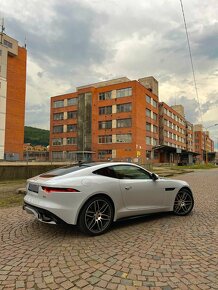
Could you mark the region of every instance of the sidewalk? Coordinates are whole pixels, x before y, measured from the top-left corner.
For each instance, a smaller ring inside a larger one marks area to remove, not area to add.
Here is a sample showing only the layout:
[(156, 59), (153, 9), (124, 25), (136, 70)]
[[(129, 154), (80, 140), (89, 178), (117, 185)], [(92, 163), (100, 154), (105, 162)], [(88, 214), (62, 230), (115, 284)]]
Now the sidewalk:
[(156, 173), (157, 174), (161, 177), (168, 177), (180, 174), (189, 173), (195, 171), (191, 169), (172, 169), (168, 167), (153, 167), (152, 172)]

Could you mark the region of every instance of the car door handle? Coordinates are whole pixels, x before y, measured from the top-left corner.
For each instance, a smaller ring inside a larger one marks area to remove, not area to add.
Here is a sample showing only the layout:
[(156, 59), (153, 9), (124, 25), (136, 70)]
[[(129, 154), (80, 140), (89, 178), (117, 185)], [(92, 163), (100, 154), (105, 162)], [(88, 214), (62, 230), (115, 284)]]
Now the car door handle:
[(127, 190), (132, 189), (132, 186), (126, 186), (125, 189)]

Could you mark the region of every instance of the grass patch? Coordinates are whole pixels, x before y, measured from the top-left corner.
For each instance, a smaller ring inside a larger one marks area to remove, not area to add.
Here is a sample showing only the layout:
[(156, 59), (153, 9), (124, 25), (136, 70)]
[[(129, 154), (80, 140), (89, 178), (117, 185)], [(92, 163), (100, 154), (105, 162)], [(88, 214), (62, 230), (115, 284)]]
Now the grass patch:
[(174, 166), (170, 168), (173, 170), (177, 170), (181, 169), (179, 170), (186, 169), (207, 169), (218, 168), (216, 165), (212, 164), (195, 164), (195, 165), (179, 166)]
[(0, 208), (4, 208), (18, 206), (23, 204), (23, 201), (24, 195), (20, 194), (4, 192), (0, 192)]
[(26, 179), (15, 179), (11, 180), (0, 180), (0, 186), (4, 185), (8, 185), (21, 184), (23, 183), (24, 185), (26, 183)]

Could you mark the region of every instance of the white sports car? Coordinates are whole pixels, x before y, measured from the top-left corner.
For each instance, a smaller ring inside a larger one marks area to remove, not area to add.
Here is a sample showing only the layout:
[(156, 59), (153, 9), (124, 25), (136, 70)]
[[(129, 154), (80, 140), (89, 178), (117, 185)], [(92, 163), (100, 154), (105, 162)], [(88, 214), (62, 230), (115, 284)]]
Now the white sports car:
[(165, 212), (172, 211), (174, 214), (182, 216), (190, 213), (194, 205), (194, 201), (192, 192), (188, 184), (184, 181), (174, 180), (159, 178), (156, 174), (152, 173), (137, 165), (131, 163), (117, 162), (110, 162), (108, 163), (91, 163), (59, 168), (30, 179), (27, 182), (27, 193), (24, 199), (24, 208), (27, 212), (35, 215), (37, 219), (43, 222), (56, 224), (62, 221), (69, 224), (78, 225), (81, 231), (90, 235), (98, 235), (103, 233), (108, 230), (112, 222), (122, 218), (158, 212)]

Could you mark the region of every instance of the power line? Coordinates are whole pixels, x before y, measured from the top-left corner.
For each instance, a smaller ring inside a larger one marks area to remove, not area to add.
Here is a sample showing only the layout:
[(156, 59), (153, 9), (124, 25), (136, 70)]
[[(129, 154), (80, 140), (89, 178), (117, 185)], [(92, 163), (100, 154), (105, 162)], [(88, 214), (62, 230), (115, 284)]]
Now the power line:
[(201, 121), (203, 124), (202, 112), (200, 103), (199, 98), (198, 91), (197, 87), (195, 74), (193, 62), (192, 56), (190, 43), (188, 33), (186, 21), (184, 11), (182, 0), (180, 0), (181, 6), (183, 17), (184, 23), (186, 34), (188, 46), (190, 59), (192, 71), (193, 77), (194, 86), (196, 94), (196, 95), (199, 109)]

